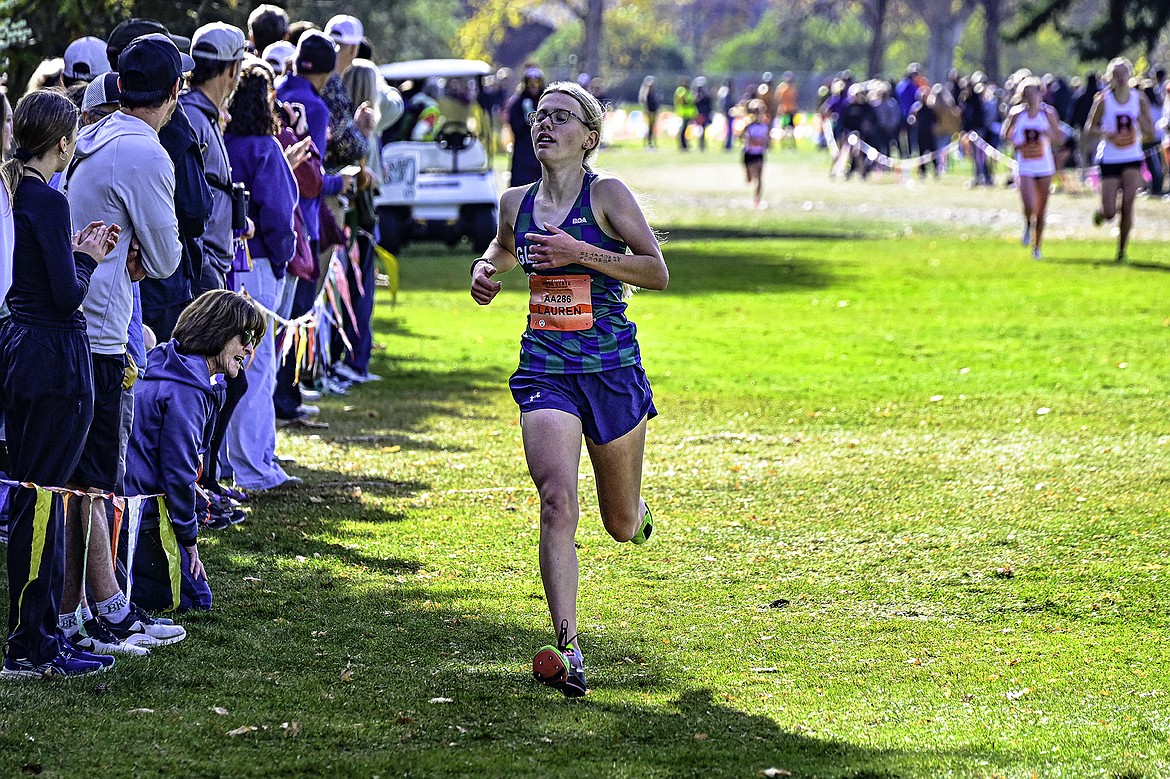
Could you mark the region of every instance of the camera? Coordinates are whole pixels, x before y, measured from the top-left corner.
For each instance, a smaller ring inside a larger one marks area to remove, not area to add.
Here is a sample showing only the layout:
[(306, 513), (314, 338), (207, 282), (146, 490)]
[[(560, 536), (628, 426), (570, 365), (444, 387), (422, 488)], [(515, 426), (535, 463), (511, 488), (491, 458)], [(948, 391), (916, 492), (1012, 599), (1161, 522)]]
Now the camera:
[(231, 193), (232, 217), (232, 230), (246, 233), (248, 212), (250, 203), (250, 194), (246, 187), (243, 183), (233, 183)]

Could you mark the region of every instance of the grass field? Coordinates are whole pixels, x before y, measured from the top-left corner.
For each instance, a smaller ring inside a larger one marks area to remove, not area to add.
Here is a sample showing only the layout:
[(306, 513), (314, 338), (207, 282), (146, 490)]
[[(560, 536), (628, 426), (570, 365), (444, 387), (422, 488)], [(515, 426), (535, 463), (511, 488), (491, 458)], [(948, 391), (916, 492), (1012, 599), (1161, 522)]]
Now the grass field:
[(322, 435), (280, 434), (280, 447), (307, 482), (301, 490), (256, 496), (248, 523), (200, 540), (218, 603), (212, 614), (185, 617), (190, 639), (143, 660), (125, 660), (103, 678), (0, 688), (0, 776), (469, 776), (681, 777), (787, 775), (798, 777), (1170, 777), (1170, 651), (1166, 648), (1170, 430), (1166, 394), (1170, 365), (1164, 203), (1141, 202), (1133, 265), (1113, 265), (1110, 234), (1086, 228), (1092, 197), (1055, 197), (1053, 238), (1040, 263), (1019, 246), (1014, 192), (964, 189), (960, 172), (923, 184), (832, 182), (812, 152), (770, 158), (766, 211), (752, 211), (735, 156), (613, 150), (601, 161), (640, 189), (666, 240), (670, 289), (637, 294), (631, 307), (661, 416), (651, 423), (644, 490), (659, 526), (648, 546), (614, 545), (599, 525), (588, 465), (583, 461), (580, 623), (592, 693), (573, 703), (529, 680), (530, 655), (551, 636), (536, 564), (538, 506), (523, 463), (517, 414), (505, 384), (516, 360), (526, 294), (522, 277), (504, 276), (505, 291), (490, 308), (476, 308), (465, 290), (471, 253), (414, 246), (403, 255), (400, 303), (378, 307), (375, 370), (387, 379), (324, 402)]

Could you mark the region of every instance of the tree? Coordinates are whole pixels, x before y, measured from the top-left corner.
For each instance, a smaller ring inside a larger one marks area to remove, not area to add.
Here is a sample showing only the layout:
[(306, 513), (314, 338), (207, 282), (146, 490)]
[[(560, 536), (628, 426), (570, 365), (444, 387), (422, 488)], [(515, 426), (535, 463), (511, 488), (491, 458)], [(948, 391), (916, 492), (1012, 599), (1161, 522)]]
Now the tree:
[(1084, 59), (1109, 59), (1131, 48), (1140, 47), (1147, 53), (1152, 52), (1170, 20), (1170, 0), (1107, 0), (1097, 15), (1086, 22), (1078, 16), (1078, 4), (1072, 0), (1025, 0), (1021, 6), (1019, 27), (1007, 36), (1009, 41), (1016, 42), (1033, 36), (1046, 25), (1051, 23), (1061, 35), (1071, 40), (1075, 51)]
[(873, 31), (867, 57), (867, 73), (871, 76), (875, 76), (883, 72), (884, 66), (885, 47), (886, 45), (884, 31), (889, 4), (888, 0), (868, 0), (864, 5), (865, 16)]
[(925, 66), (926, 75), (933, 81), (942, 81), (953, 65), (955, 50), (959, 43), (966, 25), (977, 6), (979, 0), (908, 0), (908, 3), (924, 22), (929, 32), (928, 56)]
[(524, 0), (476, 0), (472, 16), (459, 28), (456, 38), (456, 47), (465, 56), (491, 60), (494, 49), (502, 43), (506, 30), (520, 26), (527, 20), (539, 14), (567, 13), (584, 25), (584, 32), (582, 50), (577, 62), (581, 71), (592, 74), (599, 73), (603, 41), (606, 0), (559, 0), (538, 5)]

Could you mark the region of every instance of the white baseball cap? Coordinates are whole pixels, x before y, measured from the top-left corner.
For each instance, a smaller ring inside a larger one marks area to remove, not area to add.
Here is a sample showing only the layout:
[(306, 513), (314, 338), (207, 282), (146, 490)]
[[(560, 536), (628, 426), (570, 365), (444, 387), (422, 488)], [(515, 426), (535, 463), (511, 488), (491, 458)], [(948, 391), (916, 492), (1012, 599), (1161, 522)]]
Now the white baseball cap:
[(288, 63), (296, 56), (296, 47), (291, 43), (285, 40), (281, 40), (273, 43), (266, 47), (262, 54), (262, 58), (272, 66), (278, 75), (283, 74), (287, 69)]
[(240, 28), (221, 22), (213, 22), (200, 27), (193, 35), (190, 52), (192, 57), (223, 62), (233, 62), (244, 59), (246, 43), (246, 37)]
[(362, 43), (364, 35), (364, 29), (361, 21), (352, 15), (338, 15), (331, 18), (324, 31), (340, 44), (355, 45)]
[(91, 82), (98, 76), (112, 70), (106, 51), (106, 42), (96, 37), (86, 36), (72, 42), (67, 48), (64, 54), (64, 77), (71, 79), (76, 79)]

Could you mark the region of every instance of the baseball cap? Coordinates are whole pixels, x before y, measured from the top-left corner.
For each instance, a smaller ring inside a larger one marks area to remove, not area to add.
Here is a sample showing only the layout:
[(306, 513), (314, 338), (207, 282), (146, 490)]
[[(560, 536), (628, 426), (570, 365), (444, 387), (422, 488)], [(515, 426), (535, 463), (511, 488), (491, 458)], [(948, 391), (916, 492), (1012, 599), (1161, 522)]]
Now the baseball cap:
[(197, 29), (192, 39), (190, 51), (191, 57), (222, 62), (233, 62), (244, 59), (246, 39), (242, 30), (232, 25), (221, 22), (211, 22)]
[(166, 34), (152, 33), (134, 39), (128, 44), (119, 57), (118, 71), (123, 92), (154, 92), (171, 88), (183, 73), (194, 69), (194, 62), (190, 57), (180, 52), (174, 42)]
[(153, 19), (139, 18), (132, 18), (121, 23), (114, 28), (107, 39), (106, 52), (112, 66), (116, 71), (117, 57), (134, 38), (153, 33), (160, 33), (170, 38), (181, 53), (190, 49), (191, 41), (187, 36), (171, 35), (165, 26)]
[(310, 74), (330, 73), (336, 65), (337, 55), (336, 45), (331, 38), (318, 31), (308, 31), (302, 35), (297, 46), (295, 61), (297, 73)]
[(262, 58), (271, 65), (272, 65), (278, 74), (284, 73), (287, 69), (288, 64), (296, 54), (296, 47), (289, 42), (281, 40), (273, 43), (266, 47), (262, 54)]
[(89, 111), (104, 104), (120, 102), (120, 91), (118, 85), (119, 73), (111, 71), (103, 74), (90, 83), (84, 94), (81, 107), (83, 111)]
[(64, 78), (92, 81), (98, 76), (111, 70), (106, 53), (106, 43), (100, 39), (92, 36), (86, 36), (73, 41), (67, 48), (64, 55)]
[(357, 45), (361, 43), (364, 35), (364, 30), (361, 21), (352, 15), (338, 15), (331, 18), (325, 27), (325, 32), (339, 43), (349, 45)]

